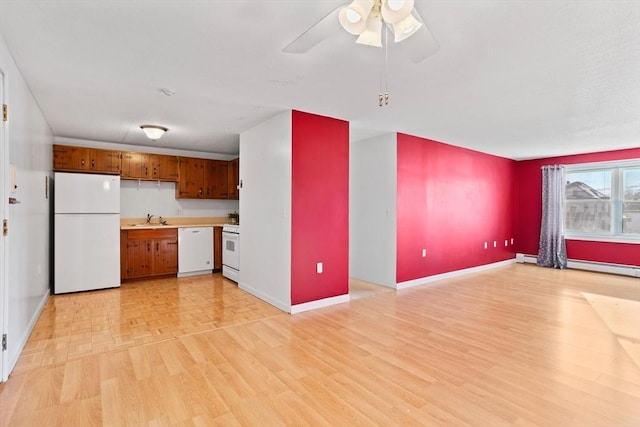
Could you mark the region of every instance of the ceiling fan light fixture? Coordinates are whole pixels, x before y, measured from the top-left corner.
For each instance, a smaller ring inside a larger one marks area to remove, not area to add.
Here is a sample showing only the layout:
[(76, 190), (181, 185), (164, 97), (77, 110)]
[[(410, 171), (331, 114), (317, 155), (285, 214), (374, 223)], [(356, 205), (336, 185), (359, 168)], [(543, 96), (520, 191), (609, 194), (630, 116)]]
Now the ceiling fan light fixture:
[(413, 15), (409, 14), (406, 18), (401, 21), (397, 23), (393, 24), (394, 42), (398, 43), (410, 37), (418, 31), (422, 25), (422, 23), (416, 19)]
[(414, 0), (382, 0), (381, 9), (382, 16), (385, 22), (391, 24), (395, 24), (405, 19), (409, 16), (411, 16), (411, 13), (414, 7)]
[(354, 11), (348, 7), (344, 7), (344, 8), (340, 10), (339, 17), (340, 23), (345, 30), (351, 34), (358, 35), (364, 31), (366, 24), (365, 20), (361, 19), (353, 21), (351, 15), (360, 16)]
[(374, 0), (353, 0), (349, 5), (340, 9), (338, 18), (340, 23), (345, 30), (350, 33), (355, 35), (359, 35), (365, 30), (367, 17), (370, 13), (374, 3)]
[(366, 28), (360, 35), (356, 41), (356, 43), (361, 44), (377, 47), (382, 47), (382, 19), (378, 13), (372, 13), (367, 17)]
[(153, 141), (155, 141), (162, 137), (164, 133), (168, 131), (168, 128), (162, 126), (156, 125), (141, 125), (140, 127), (143, 131), (147, 137)]

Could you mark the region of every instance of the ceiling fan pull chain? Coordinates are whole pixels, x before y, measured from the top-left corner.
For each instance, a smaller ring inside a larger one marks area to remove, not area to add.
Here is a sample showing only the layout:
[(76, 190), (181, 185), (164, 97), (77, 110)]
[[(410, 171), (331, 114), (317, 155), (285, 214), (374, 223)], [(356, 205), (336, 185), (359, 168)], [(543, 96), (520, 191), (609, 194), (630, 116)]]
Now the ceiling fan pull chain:
[(389, 30), (387, 25), (385, 23), (384, 28), (385, 35), (384, 50), (384, 66), (385, 86), (384, 105), (388, 105), (389, 101), (388, 86), (388, 38)]
[(379, 88), (378, 103), (381, 108), (384, 104), (383, 85), (384, 76), (383, 73), (384, 53), (381, 49), (380, 61), (380, 65), (379, 80)]

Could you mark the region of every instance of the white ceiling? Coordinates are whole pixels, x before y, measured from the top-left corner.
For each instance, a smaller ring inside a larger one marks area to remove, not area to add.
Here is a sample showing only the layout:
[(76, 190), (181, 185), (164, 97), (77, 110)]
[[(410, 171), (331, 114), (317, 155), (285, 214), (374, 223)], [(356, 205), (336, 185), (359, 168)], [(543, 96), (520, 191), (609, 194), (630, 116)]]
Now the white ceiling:
[[(640, 1), (493, 1), (416, 0), (416, 7), (441, 46), (440, 52), (416, 65), (403, 55), (401, 44), (389, 46), (388, 80), (390, 106), (377, 106), (381, 66), (380, 49), (354, 44), (354, 36), (340, 31), (305, 54), (283, 54), (282, 48), (315, 22), (348, 0), (303, 1), (299, 0), (157, 0), (30, 1), (0, 0), (0, 31), (56, 136), (63, 137), (231, 154), (238, 152), (239, 133), (282, 111), (294, 109), (350, 120), (352, 140), (395, 130), (514, 159), (521, 159), (636, 147), (640, 146)], [(171, 130), (155, 144), (146, 139), (137, 126), (148, 123), (165, 125)], [(176, 93), (168, 98), (158, 89), (167, 87)]]

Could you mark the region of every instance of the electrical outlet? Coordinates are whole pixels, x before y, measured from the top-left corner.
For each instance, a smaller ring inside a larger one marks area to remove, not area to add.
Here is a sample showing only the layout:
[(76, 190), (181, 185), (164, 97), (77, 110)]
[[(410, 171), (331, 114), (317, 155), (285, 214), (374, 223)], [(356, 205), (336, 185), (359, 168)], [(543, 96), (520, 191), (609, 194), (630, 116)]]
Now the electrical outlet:
[(322, 262), (318, 262), (316, 266), (316, 270), (317, 274), (321, 274), (323, 271), (323, 264)]
[(176, 211), (176, 216), (181, 216), (183, 215), (183, 211), (181, 207), (178, 207)]
[(422, 257), (426, 257), (427, 255), (427, 249), (422, 249)]

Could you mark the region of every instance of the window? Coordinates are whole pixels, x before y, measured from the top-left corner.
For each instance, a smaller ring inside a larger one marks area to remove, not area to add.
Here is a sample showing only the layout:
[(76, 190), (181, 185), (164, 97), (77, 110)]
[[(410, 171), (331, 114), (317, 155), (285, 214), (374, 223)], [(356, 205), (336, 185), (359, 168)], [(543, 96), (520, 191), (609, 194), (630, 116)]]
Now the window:
[(629, 241), (640, 242), (640, 160), (581, 165), (570, 165), (566, 167), (565, 210), (565, 231), (567, 238), (615, 241)]

